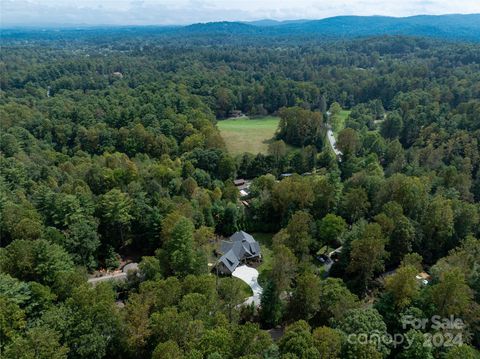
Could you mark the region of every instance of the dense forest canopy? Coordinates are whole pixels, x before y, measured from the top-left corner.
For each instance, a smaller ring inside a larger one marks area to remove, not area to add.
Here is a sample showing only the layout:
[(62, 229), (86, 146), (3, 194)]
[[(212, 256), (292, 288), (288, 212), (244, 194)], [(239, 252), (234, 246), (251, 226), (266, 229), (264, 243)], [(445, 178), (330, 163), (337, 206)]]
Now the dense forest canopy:
[[(203, 31), (193, 28), (191, 37), (172, 29), (121, 30), (96, 29), (84, 32), (65, 30), (59, 34), (12, 33), (1, 40), (0, 160), (0, 357), (10, 358), (410, 358), (477, 358), (480, 341), (480, 47), (476, 42), (449, 42), (418, 37), (382, 36), (357, 39), (319, 38), (315, 36), (258, 35)], [(260, 307), (242, 306), (246, 290), (234, 277), (218, 277), (212, 269), (218, 240), (240, 230), (258, 234), (264, 255), (259, 279), (263, 289)], [(216, 124), (238, 112), (251, 116), (275, 115), (281, 117), (275, 139), (270, 140), (267, 153), (230, 155)], [(125, 280), (92, 284), (86, 281), (100, 270), (120, 268), (127, 261), (139, 261), (139, 269)], [(427, 318), (461, 318), (462, 328), (402, 327), (404, 317)], [(402, 334), (410, 344), (352, 342), (349, 338), (362, 333), (385, 335)], [(241, 198), (233, 182), (237, 177), (251, 180), (248, 196)], [(335, 156), (326, 137), (332, 128), (341, 155)], [(336, 248), (334, 263), (327, 269), (322, 260)], [(429, 272), (428, 284), (417, 280), (418, 273)], [(430, 345), (440, 334), (444, 345)], [(274, 328), (281, 333), (280, 339), (266, 331)]]

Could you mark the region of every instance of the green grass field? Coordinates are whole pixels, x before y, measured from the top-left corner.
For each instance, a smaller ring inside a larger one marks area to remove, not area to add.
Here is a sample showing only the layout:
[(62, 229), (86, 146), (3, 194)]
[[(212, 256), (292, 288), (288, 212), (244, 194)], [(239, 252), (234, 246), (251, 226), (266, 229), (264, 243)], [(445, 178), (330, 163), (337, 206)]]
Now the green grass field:
[(349, 110), (341, 110), (339, 115), (340, 119), (339, 124), (338, 131), (333, 131), (335, 134), (336, 136), (345, 126), (345, 122), (349, 115), (351, 111)]
[(261, 286), (265, 286), (272, 267), (272, 252), (271, 248), (272, 244), (272, 239), (274, 235), (273, 233), (261, 233), (257, 232), (252, 234), (252, 235), (259, 243), (261, 247), (262, 259), (262, 263), (256, 268), (259, 272), (259, 276), (258, 281)]
[(240, 154), (247, 152), (254, 154), (267, 152), (268, 145), (273, 138), (278, 126), (279, 121), (279, 117), (268, 116), (251, 119), (247, 118), (235, 119), (230, 119), (218, 121), (218, 125), (221, 135), (225, 142), (229, 152), (234, 155)]

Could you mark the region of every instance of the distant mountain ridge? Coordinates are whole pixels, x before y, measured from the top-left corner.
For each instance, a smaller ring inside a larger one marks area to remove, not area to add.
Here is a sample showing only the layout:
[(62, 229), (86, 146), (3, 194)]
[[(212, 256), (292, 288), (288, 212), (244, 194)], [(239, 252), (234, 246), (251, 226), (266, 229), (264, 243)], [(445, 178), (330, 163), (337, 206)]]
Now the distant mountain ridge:
[(317, 20), (295, 20), (287, 21), (263, 20), (248, 22), (220, 22), (200, 23), (178, 28), (177, 32), (204, 33), (222, 33), (232, 35), (246, 35), (250, 34), (267, 35), (289, 35), (293, 36), (304, 35), (321, 35), (331, 37), (360, 37), (380, 35), (391, 35), (424, 36), (451, 39), (459, 39), (473, 41), (480, 41), (480, 14), (471, 14), (465, 15), (454, 14), (450, 15), (421, 15), (401, 18), (381, 16), (340, 16)]
[(262, 20), (249, 21), (245, 21), (244, 23), (257, 26), (278, 26), (295, 23), (303, 23), (308, 22), (313, 20), (302, 19), (290, 20), (281, 20), (264, 19), (260, 19)]
[(401, 18), (382, 16), (340, 16), (327, 18), (319, 20), (289, 20), (281, 21), (266, 19), (247, 22), (237, 21), (231, 22), (227, 21), (200, 23), (184, 26), (117, 26), (39, 27), (18, 27), (1, 29), (0, 41), (36, 39), (61, 38), (67, 41), (74, 39), (100, 38), (108, 36), (112, 39), (128, 36), (155, 36), (183, 41), (192, 38), (203, 37), (203, 41), (211, 36), (220, 41), (223, 37), (227, 42), (236, 38), (289, 38), (295, 41), (296, 37), (315, 39), (349, 39), (374, 36), (393, 35), (423, 37), (430, 37), (440, 39), (480, 42), (480, 14), (422, 15)]

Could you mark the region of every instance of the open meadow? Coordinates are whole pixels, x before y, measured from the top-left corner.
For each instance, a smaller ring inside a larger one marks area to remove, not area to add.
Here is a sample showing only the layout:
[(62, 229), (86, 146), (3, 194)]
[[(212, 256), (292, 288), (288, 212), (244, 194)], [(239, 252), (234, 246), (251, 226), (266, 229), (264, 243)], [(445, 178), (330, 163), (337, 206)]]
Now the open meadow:
[(272, 140), (278, 127), (279, 121), (279, 117), (271, 116), (264, 116), (251, 119), (246, 117), (235, 119), (230, 119), (218, 121), (218, 127), (228, 149), (231, 154), (235, 155), (247, 152), (254, 154), (267, 152), (269, 142)]
[(333, 131), (336, 134), (334, 135), (338, 135), (338, 132), (345, 128), (345, 123), (351, 111), (349, 110), (344, 110), (342, 109), (339, 114), (339, 122), (338, 129)]

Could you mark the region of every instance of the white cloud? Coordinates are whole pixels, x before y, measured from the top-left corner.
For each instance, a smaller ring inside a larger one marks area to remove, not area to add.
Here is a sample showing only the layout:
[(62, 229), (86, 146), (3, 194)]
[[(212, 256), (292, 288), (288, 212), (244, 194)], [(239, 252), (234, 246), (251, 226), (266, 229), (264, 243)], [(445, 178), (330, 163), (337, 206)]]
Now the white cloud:
[(455, 2), (450, 0), (360, 0), (356, 1), (342, 0), (215, 0), (28, 0), (0, 0), (1, 20), (2, 25), (22, 24), (27, 25), (50, 24), (111, 24), (115, 25), (176, 24), (228, 20), (251, 20), (268, 18), (281, 20), (290, 19), (316, 19), (339, 15), (373, 15), (406, 16), (418, 14), (473, 13), (480, 13), (480, 0), (464, 0)]

